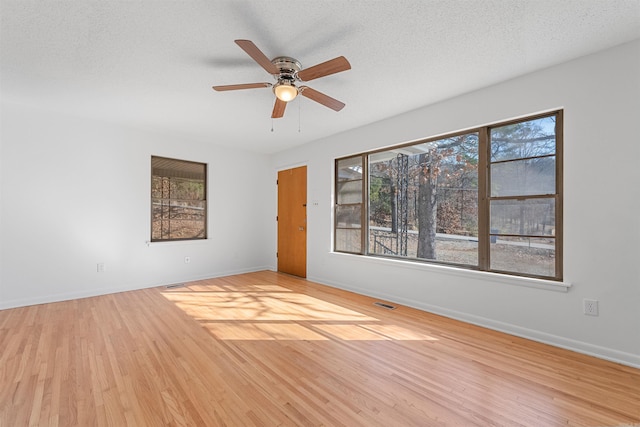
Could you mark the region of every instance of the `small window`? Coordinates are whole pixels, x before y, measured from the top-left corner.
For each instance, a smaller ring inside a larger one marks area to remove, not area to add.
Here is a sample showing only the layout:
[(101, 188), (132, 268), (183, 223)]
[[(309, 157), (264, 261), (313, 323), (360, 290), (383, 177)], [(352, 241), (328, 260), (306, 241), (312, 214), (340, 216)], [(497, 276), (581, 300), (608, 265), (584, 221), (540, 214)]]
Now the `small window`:
[(152, 218), (151, 231), (151, 241), (193, 240), (207, 238), (206, 224), (207, 212), (206, 193), (207, 171), (206, 164), (181, 160), (152, 156), (151, 163), (152, 176), (151, 185)]

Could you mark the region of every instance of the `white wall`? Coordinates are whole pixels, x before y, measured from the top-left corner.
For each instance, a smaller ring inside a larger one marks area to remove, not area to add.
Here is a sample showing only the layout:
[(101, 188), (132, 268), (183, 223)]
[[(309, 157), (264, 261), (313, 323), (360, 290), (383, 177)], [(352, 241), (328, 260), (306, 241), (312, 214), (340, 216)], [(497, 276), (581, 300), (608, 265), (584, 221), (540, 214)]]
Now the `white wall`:
[[(304, 163), (308, 164), (308, 275), (311, 280), (389, 300), (640, 367), (640, 181), (638, 123), (640, 116), (640, 41), (625, 45), (398, 116), (275, 155), (272, 172), (289, 164)], [(533, 281), (449, 268), (331, 253), (332, 222), (333, 160), (337, 157), (549, 110), (564, 107), (564, 232), (564, 280), (572, 284), (568, 291), (562, 292), (530, 286)], [(600, 300), (600, 317), (584, 316), (582, 308), (584, 298)]]
[[(181, 136), (152, 133), (7, 103), (2, 104), (0, 144), (0, 309), (275, 267), (275, 171), (305, 163), (308, 167), (308, 276), (314, 281), (352, 290), (640, 367), (640, 215), (638, 119), (640, 115), (640, 41), (613, 49), (398, 116), (269, 157), (215, 146), (215, 141), (195, 141)], [(544, 111), (564, 107), (565, 131), (564, 279), (573, 286), (566, 292), (535, 288), (526, 280), (449, 268), (331, 253), (333, 161), (336, 157)], [(210, 163), (209, 241), (146, 245), (149, 235), (149, 187), (151, 154)], [(600, 300), (600, 317), (582, 315), (584, 297)], [(106, 263), (105, 273), (95, 271), (98, 262)], [(184, 264), (184, 256), (191, 257), (191, 264)]]
[[(263, 205), (271, 206), (272, 185), (263, 178), (270, 175), (267, 156), (216, 147), (214, 141), (193, 141), (180, 136), (153, 133), (87, 120), (13, 104), (3, 103), (2, 112), (0, 198), (0, 309), (5, 308), (166, 284), (268, 268), (271, 259), (269, 255), (271, 218), (259, 214)], [(209, 239), (205, 241), (146, 244), (150, 237), (150, 157), (157, 155), (209, 163)], [(105, 262), (106, 271), (98, 274), (96, 265)], [(189, 264), (184, 263), (184, 256), (192, 258)]]

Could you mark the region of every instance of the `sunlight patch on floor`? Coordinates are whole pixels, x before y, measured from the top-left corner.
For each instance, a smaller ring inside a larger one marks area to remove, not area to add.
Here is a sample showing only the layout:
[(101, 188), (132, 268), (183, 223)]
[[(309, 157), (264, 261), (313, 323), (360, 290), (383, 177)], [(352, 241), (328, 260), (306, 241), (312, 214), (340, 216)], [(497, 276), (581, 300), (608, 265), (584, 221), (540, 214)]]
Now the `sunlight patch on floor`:
[(374, 341), (387, 340), (391, 340), (391, 338), (378, 334), (359, 325), (349, 324), (351, 325), (344, 325), (326, 324), (324, 325), (314, 325), (314, 327), (341, 340)]
[(224, 340), (303, 340), (316, 341), (333, 339), (361, 341), (388, 341), (395, 340), (418, 341), (438, 341), (433, 337), (393, 324), (383, 322), (374, 317), (275, 285), (246, 285), (239, 287), (194, 284), (182, 288), (163, 291), (163, 296), (200, 323), (216, 338)]
[(189, 315), (200, 320), (208, 321), (217, 320), (243, 320), (280, 321), (284, 320), (295, 321), (306, 321), (317, 320), (330, 321), (334, 320), (347, 321), (374, 321), (378, 319), (311, 297), (297, 293), (267, 292), (180, 292), (173, 291), (162, 293), (166, 298), (174, 303)]
[(317, 333), (302, 325), (290, 322), (284, 323), (273, 323), (269, 324), (259, 323), (238, 322), (228, 323), (213, 323), (204, 325), (216, 338), (224, 340), (310, 340), (308, 341), (328, 340), (329, 338)]

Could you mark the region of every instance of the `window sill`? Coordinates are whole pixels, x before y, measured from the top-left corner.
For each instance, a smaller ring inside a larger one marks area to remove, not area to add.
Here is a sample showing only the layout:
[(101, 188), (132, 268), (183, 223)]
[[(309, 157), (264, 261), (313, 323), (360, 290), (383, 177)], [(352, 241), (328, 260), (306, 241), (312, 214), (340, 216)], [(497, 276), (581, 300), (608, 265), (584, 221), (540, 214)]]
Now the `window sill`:
[(347, 257), (364, 262), (381, 265), (391, 266), (395, 266), (429, 272), (444, 274), (485, 281), (505, 283), (509, 285), (520, 286), (559, 292), (567, 292), (571, 288), (572, 284), (568, 282), (525, 277), (489, 272), (473, 270), (442, 265), (417, 262), (412, 261), (354, 254), (335, 252), (331, 252), (332, 256)]
[(148, 247), (159, 246), (187, 245), (190, 244), (201, 244), (209, 242), (211, 239), (207, 237), (206, 239), (184, 240), (157, 241), (153, 242), (151, 241), (146, 241), (145, 243)]

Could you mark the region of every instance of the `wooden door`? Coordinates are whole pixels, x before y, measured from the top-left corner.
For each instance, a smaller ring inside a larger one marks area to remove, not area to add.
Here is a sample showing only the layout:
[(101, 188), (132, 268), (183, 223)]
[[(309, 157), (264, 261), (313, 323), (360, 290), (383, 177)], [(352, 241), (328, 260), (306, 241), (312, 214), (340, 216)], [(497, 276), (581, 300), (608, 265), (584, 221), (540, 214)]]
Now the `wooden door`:
[(307, 166), (303, 166), (278, 172), (278, 250), (278, 271), (306, 278), (306, 238), (307, 234), (306, 213)]

